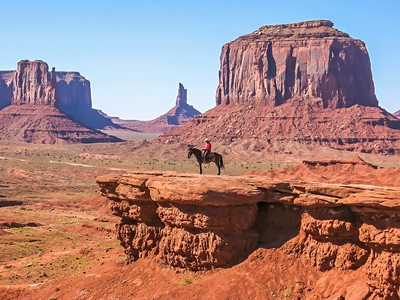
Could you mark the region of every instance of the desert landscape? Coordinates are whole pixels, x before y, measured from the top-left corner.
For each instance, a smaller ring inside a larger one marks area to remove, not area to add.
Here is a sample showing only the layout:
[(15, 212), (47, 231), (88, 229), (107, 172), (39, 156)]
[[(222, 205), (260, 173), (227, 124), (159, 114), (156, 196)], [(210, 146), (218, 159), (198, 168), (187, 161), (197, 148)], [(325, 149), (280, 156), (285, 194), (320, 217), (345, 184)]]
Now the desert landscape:
[[(222, 46), (215, 106), (203, 114), (188, 103), (187, 89), (179, 82), (175, 105), (168, 112), (151, 121), (128, 120), (112, 117), (92, 107), (90, 82), (77, 71), (59, 71), (40, 60), (20, 60), (15, 70), (0, 71), (0, 299), (322, 299), (371, 300), (400, 298), (400, 123), (398, 112), (392, 114), (380, 106), (376, 96), (369, 55), (364, 42), (336, 29), (330, 20), (317, 20), (287, 24), (263, 26)], [(194, 157), (188, 157), (188, 145), (202, 149), (205, 137), (212, 141), (213, 149), (224, 157), (224, 167), (219, 177), (215, 164), (203, 164), (203, 174), (199, 175), (199, 167)]]

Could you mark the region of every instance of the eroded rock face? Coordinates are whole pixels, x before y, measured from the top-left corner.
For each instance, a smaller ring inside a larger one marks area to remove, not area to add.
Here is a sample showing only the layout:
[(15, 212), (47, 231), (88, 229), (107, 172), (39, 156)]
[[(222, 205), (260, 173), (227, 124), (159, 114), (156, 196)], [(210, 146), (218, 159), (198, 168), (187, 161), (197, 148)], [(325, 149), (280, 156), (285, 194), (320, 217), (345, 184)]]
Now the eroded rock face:
[(206, 136), (215, 142), (219, 142), (225, 145), (250, 144), (249, 151), (264, 152), (283, 152), (292, 145), (305, 144), (315, 147), (328, 147), (340, 150), (390, 154), (400, 153), (400, 120), (378, 106), (378, 102), (375, 93), (368, 53), (363, 42), (352, 38), (347, 34), (333, 28), (333, 23), (329, 21), (311, 21), (307, 22), (262, 27), (253, 33), (243, 36), (223, 46), (220, 61), (219, 82), (216, 93), (216, 107), (160, 137), (156, 142), (163, 143), (174, 143), (197, 144), (200, 136)]
[(33, 105), (43, 105), (56, 106), (56, 99), (54, 83), (54, 79), (50, 76), (55, 74), (50, 74), (47, 63), (39, 60), (35, 61), (22, 60), (18, 64), (14, 79), (14, 87), (12, 104), (17, 105), (22, 105), (26, 104)]
[(303, 99), (307, 101), (321, 101), (324, 107), (336, 108), (347, 107), (357, 104), (372, 106), (377, 106), (378, 102), (375, 95), (368, 53), (363, 42), (352, 38), (347, 34), (333, 28), (333, 22), (322, 20), (280, 25), (265, 26), (250, 34), (241, 37), (223, 46), (221, 56), (220, 75), (216, 98), (217, 104), (244, 103), (258, 103), (279, 105), (293, 98)]
[[(369, 299), (397, 299), (400, 295), (400, 189), (365, 185), (347, 185), (297, 182), (293, 181), (276, 181), (256, 176), (243, 177), (185, 175), (157, 172), (140, 172), (122, 175), (107, 175), (96, 178), (103, 194), (110, 199), (112, 212), (122, 218), (117, 227), (118, 237), (130, 261), (154, 254), (165, 263), (171, 266), (193, 270), (202, 270), (230, 266), (243, 260), (258, 247), (272, 247), (285, 252), (290, 258), (305, 257), (318, 271), (325, 272), (333, 269), (365, 272), (369, 292), (363, 289), (363, 295)], [(356, 293), (350, 287), (346, 298)]]
[(90, 82), (78, 72), (72, 72), (56, 71), (54, 67), (50, 72), (47, 63), (39, 60), (33, 61), (23, 60), (18, 63), (17, 71), (0, 71), (0, 109), (12, 104), (17, 105), (36, 105), (56, 107), (76, 121), (91, 128), (101, 129), (108, 126), (119, 127), (110, 120), (92, 108)]

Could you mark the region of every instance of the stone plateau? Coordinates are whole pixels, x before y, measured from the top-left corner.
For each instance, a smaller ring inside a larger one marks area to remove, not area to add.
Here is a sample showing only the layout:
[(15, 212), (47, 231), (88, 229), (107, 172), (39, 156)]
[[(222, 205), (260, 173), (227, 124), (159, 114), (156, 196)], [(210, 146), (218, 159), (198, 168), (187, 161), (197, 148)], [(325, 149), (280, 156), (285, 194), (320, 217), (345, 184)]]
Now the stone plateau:
[(400, 189), (393, 187), (380, 187), (368, 185), (355, 185), (312, 183), (289, 180), (273, 180), (258, 176), (209, 176), (156, 172), (138, 172), (122, 175), (105, 175), (97, 178), (102, 194), (110, 199), (111, 211), (122, 219), (117, 226), (117, 235), (129, 259), (134, 260), (154, 255), (167, 265), (196, 271), (231, 266), (240, 262), (259, 247), (275, 248), (287, 254), (291, 259), (304, 258), (319, 271), (324, 272), (335, 269), (341, 271), (363, 270), (366, 279), (363, 299), (397, 299), (400, 294)]
[(368, 54), (364, 42), (352, 38), (347, 34), (333, 28), (333, 22), (321, 20), (282, 25), (265, 26), (250, 34), (240, 37), (236, 40), (223, 46), (221, 56), (221, 62), (219, 84), (217, 91), (217, 104), (244, 103), (260, 103), (278, 105), (283, 103), (292, 98), (302, 98), (308, 101), (321, 101), (322, 107), (338, 108), (351, 106), (357, 104), (372, 106), (377, 106), (378, 102), (374, 93), (374, 87)]

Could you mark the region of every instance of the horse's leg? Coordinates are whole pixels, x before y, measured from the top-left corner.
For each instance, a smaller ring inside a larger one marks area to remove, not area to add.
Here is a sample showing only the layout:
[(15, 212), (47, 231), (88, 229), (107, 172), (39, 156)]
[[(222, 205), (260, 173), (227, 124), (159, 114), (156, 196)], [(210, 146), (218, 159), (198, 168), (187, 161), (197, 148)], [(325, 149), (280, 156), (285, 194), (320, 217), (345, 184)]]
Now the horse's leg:
[(203, 163), (199, 162), (200, 174), (202, 174), (202, 164)]
[(214, 162), (216, 165), (218, 169), (218, 174), (216, 175), (220, 175), (220, 165), (218, 160), (217, 159), (216, 157), (214, 161)]

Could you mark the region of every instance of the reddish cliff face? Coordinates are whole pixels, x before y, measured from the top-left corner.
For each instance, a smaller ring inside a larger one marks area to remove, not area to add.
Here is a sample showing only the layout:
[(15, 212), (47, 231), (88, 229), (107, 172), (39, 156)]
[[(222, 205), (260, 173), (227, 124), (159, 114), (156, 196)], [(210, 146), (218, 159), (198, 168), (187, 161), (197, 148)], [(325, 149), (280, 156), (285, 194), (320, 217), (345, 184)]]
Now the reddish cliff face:
[(90, 87), (90, 82), (84, 78), (86, 77), (81, 76), (79, 72), (55, 72), (56, 78), (56, 82), (55, 86), (57, 102), (57, 107), (67, 113), (75, 113), (81, 110), (88, 110), (92, 108), (91, 92)]
[(12, 104), (17, 105), (43, 105), (56, 107), (76, 121), (85, 125), (91, 128), (119, 127), (112, 123), (110, 119), (105, 117), (92, 108), (90, 82), (81, 76), (79, 72), (72, 72), (56, 71), (54, 67), (50, 73), (48, 64), (40, 60), (34, 61), (23, 60), (18, 63), (18, 67), (16, 71), (0, 71), (0, 109)]
[(249, 151), (282, 152), (288, 148), (297, 148), (299, 144), (306, 144), (312, 147), (325, 146), (340, 150), (374, 153), (400, 153), (400, 120), (380, 107), (375, 96), (368, 54), (363, 43), (332, 27), (333, 23), (329, 21), (311, 21), (300, 23), (262, 27), (253, 33), (240, 37), (236, 40), (223, 46), (221, 56), (220, 81), (217, 90), (217, 106), (189, 122), (159, 138), (158, 143), (187, 143), (196, 145), (202, 137), (206, 136), (214, 141), (231, 146), (245, 144)]
[(114, 125), (109, 119), (102, 116), (96, 111), (91, 108), (90, 83), (77, 72), (56, 72), (54, 68), (49, 73), (48, 64), (40, 60), (34, 61), (23, 60), (18, 63), (17, 71), (0, 71), (0, 139), (1, 143), (23, 142), (40, 143), (81, 143), (104, 142), (117, 142), (122, 140), (93, 129)]
[[(117, 235), (130, 261), (149, 256), (155, 256), (167, 265), (194, 270), (200, 270), (231, 266), (241, 261), (258, 248), (275, 248), (277, 252), (285, 253), (290, 260), (306, 259), (322, 276), (324, 272), (335, 270), (343, 276), (352, 272), (363, 273), (363, 279), (355, 285), (351, 282), (343, 283), (342, 294), (338, 294), (335, 299), (397, 299), (400, 295), (400, 233), (399, 229), (400, 189), (393, 187), (380, 187), (368, 185), (348, 185), (300, 182), (292, 180), (273, 180), (255, 176), (248, 177), (208, 176), (154, 172), (124, 174), (97, 177), (103, 195), (111, 200), (111, 211), (122, 219), (117, 226)], [(319, 289), (299, 273), (296, 280), (306, 283), (297, 296), (302, 299), (317, 299), (320, 295), (312, 293)], [(257, 259), (253, 253), (249, 259)]]
[(368, 53), (363, 42), (352, 38), (347, 34), (333, 28), (333, 23), (329, 21), (311, 21), (298, 23), (281, 25), (265, 26), (250, 34), (240, 37), (222, 47), (219, 81), (216, 96), (217, 105), (235, 103), (258, 103), (278, 105), (295, 98), (310, 102), (321, 102), (320, 106), (334, 108), (348, 107), (357, 104), (372, 106), (377, 106), (378, 102), (375, 95)]
[(14, 86), (12, 104), (17, 105), (22, 105), (26, 104), (33, 105), (44, 105), (55, 106), (56, 103), (55, 88), (53, 83), (55, 78), (51, 78), (51, 74), (49, 73), (48, 66), (45, 62), (39, 60), (31, 62), (32, 61), (24, 60), (18, 63), (18, 67), (14, 77)]

